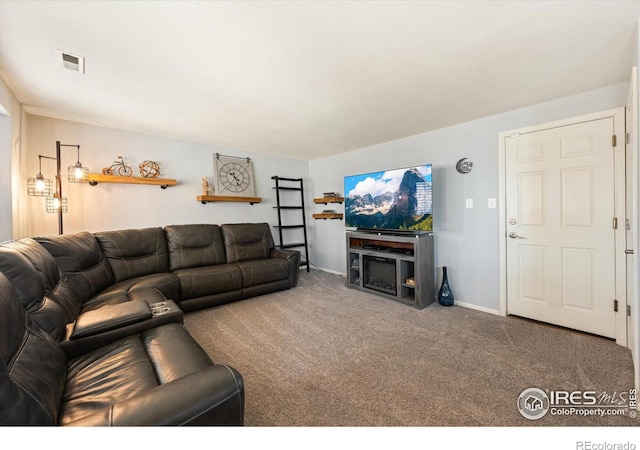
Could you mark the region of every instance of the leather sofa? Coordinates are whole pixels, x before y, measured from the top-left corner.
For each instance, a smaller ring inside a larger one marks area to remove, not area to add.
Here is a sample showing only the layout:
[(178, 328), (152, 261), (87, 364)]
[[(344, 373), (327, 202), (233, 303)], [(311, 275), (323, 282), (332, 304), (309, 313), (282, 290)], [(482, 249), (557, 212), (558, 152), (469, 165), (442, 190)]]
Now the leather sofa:
[[(275, 248), (268, 224), (194, 224), (42, 237), (0, 243), (0, 273), (4, 276), (0, 288), (7, 310), (0, 318), (1, 398), (16, 398), (15, 402), (0, 402), (0, 423), (115, 425), (180, 424), (241, 424), (244, 393), (242, 378), (234, 369), (213, 363), (182, 326), (183, 312), (216, 305), (297, 286), (300, 252)], [(194, 397), (193, 389), (202, 391), (195, 395), (193, 410), (181, 400)], [(18, 317), (12, 302), (20, 305), (27, 318)], [(35, 344), (19, 349), (17, 335), (22, 335), (22, 341)], [(196, 379), (214, 373), (216, 382)], [(39, 358), (54, 366), (39, 367)], [(51, 375), (51, 379), (43, 380), (40, 369)], [(159, 402), (170, 400), (171, 405), (156, 404), (156, 394)], [(139, 411), (132, 404), (141, 397)], [(24, 330), (10, 324), (26, 323)], [(206, 398), (218, 399), (216, 404), (208, 404)], [(53, 383), (58, 389), (42, 387)], [(147, 367), (139, 374), (136, 367)], [(62, 374), (66, 362), (68, 373)]]
[(180, 323), (169, 323), (117, 339), (69, 358), (57, 341), (37, 325), (18, 300), (17, 292), (4, 274), (0, 276), (0, 425), (138, 426), (159, 425), (237, 425), (243, 424), (244, 389), (240, 374), (230, 367), (212, 363), (208, 356)]

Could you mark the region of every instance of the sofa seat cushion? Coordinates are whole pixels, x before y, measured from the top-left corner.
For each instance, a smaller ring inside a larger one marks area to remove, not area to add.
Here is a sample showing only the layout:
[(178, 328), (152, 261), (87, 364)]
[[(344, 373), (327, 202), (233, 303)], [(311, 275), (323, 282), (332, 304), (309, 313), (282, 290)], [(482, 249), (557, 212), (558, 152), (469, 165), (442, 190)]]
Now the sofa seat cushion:
[(205, 296), (233, 291), (241, 289), (243, 276), (241, 269), (236, 265), (223, 264), (218, 265), (176, 270), (174, 273), (180, 279), (181, 293), (181, 300), (185, 300)]
[(242, 271), (242, 287), (244, 288), (272, 282), (289, 279), (289, 266), (286, 260), (276, 258), (269, 259), (244, 261), (234, 264)]
[(151, 304), (166, 299), (170, 299), (178, 302), (180, 297), (180, 282), (177, 276), (172, 273), (160, 273), (136, 278), (119, 282), (112, 285), (87, 301), (82, 308), (82, 312), (95, 309), (107, 304), (114, 304), (141, 297), (148, 298), (148, 303)]
[(213, 363), (201, 347), (197, 344), (181, 324), (168, 324), (117, 341), (69, 361), (67, 380), (60, 411), (60, 424), (66, 424), (151, 390), (160, 385), (165, 384), (208, 367)]

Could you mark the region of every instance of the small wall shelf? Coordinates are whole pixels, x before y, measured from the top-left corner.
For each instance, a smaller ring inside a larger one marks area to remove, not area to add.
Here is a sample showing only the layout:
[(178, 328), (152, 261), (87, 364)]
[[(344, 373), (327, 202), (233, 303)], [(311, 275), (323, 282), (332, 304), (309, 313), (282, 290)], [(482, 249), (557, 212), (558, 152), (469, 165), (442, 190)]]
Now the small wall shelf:
[(314, 203), (319, 204), (338, 203), (340, 204), (344, 202), (344, 198), (342, 197), (324, 197), (322, 198), (314, 198)]
[(159, 185), (162, 189), (166, 189), (169, 186), (174, 186), (178, 183), (173, 179), (153, 178), (117, 176), (91, 173), (87, 175), (87, 179), (90, 185), (94, 186), (100, 183), (109, 183), (132, 184)]
[(335, 219), (342, 220), (343, 218), (343, 214), (339, 213), (317, 213), (319, 214), (314, 214), (311, 216), (315, 219)]
[(197, 200), (204, 204), (211, 202), (242, 202), (249, 203), (252, 205), (255, 203), (260, 203), (263, 199), (260, 197), (246, 197), (224, 196), (207, 196), (201, 195), (197, 196)]

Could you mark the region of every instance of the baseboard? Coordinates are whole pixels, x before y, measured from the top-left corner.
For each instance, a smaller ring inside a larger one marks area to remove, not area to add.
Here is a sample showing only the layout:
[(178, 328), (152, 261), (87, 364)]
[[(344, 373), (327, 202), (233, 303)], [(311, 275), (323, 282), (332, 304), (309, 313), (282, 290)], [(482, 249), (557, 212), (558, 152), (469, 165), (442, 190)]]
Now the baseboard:
[[(472, 309), (491, 314), (500, 316), (501, 315), (499, 310), (485, 307), (465, 302), (455, 301), (455, 305), (467, 308)], [(346, 277), (346, 273), (344, 273), (324, 268), (313, 266), (318, 270), (340, 276)]]
[(493, 309), (464, 302), (456, 301), (455, 300), (455, 305), (461, 306), (467, 308), (472, 309), (491, 314), (500, 316), (501, 315), (499, 310)]
[(320, 267), (314, 266), (312, 267), (314, 268), (321, 271), (344, 277), (346, 278), (346, 273), (336, 271)]

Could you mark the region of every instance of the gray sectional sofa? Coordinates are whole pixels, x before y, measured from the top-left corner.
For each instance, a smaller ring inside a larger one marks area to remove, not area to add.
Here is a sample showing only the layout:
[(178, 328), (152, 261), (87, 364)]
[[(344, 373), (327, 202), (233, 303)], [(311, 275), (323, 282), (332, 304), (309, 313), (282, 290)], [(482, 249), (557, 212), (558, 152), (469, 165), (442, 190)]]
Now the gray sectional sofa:
[(244, 387), (241, 375), (233, 368), (212, 362), (183, 326), (183, 311), (191, 311), (297, 286), (300, 256), (298, 251), (276, 249), (267, 223), (217, 225), (196, 224), (39, 237), (0, 243), (0, 399), (0, 424), (73, 425), (239, 425), (243, 423)]

